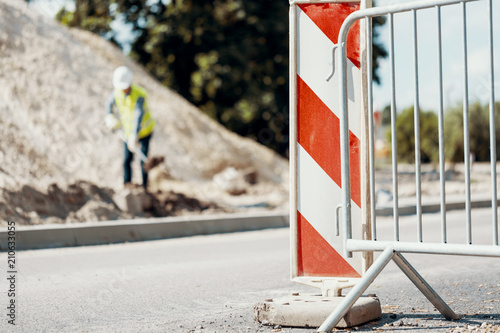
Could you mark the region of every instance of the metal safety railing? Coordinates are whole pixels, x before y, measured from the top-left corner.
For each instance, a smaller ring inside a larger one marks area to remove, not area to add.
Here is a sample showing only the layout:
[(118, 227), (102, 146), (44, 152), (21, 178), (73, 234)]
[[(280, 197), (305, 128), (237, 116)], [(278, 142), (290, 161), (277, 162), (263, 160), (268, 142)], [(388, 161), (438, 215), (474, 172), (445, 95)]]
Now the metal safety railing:
[[(342, 174), (342, 222), (345, 254), (348, 258), (354, 251), (382, 251), (379, 257), (365, 273), (360, 281), (346, 296), (343, 302), (328, 318), (319, 329), (320, 332), (329, 331), (337, 324), (391, 259), (447, 319), (455, 319), (459, 318), (426, 282), (401, 254), (402, 252), (496, 257), (500, 257), (500, 249), (498, 237), (499, 229), (497, 206), (497, 176), (496, 164), (497, 158), (495, 129), (495, 103), (493, 25), (493, 0), (427, 0), (402, 4), (364, 9), (353, 13), (346, 18), (339, 33), (338, 54), (337, 62), (339, 67), (340, 95), (342, 110), (340, 119)], [(491, 229), (492, 239), (490, 245), (478, 244), (473, 243), (472, 234), (471, 194), (471, 177), (469, 125), (469, 65), (467, 23), (467, 4), (474, 1), (486, 3), (488, 8), (488, 59), (483, 59), (489, 66), (489, 112), (491, 192)], [(450, 243), (446, 218), (446, 185), (445, 166), (443, 68), (442, 7), (453, 5), (461, 7), (462, 45), (463, 111), (465, 211), (466, 219), (464, 243)], [(350, 212), (351, 195), (350, 191), (348, 95), (346, 41), (349, 30), (358, 20), (366, 20), (367, 53), (366, 60), (368, 83), (367, 87), (369, 190), (371, 200), (371, 240), (353, 239), (351, 231), (352, 220)], [(440, 230), (441, 242), (425, 242), (423, 237), (421, 177), (420, 108), (418, 30), (417, 12), (424, 9), (435, 10), (437, 43), (437, 69), (436, 78), (438, 89), (438, 123), (440, 195), (440, 225), (432, 227)], [(414, 118), (416, 199), (416, 210), (417, 238), (414, 242), (400, 241), (400, 221), (398, 199), (398, 173), (396, 127), (397, 110), (396, 103), (396, 80), (394, 22), (395, 14), (412, 12)], [(393, 207), (393, 241), (378, 241), (375, 205), (375, 156), (372, 69), (372, 17), (387, 16), (390, 34), (389, 61), (391, 69), (391, 134)]]

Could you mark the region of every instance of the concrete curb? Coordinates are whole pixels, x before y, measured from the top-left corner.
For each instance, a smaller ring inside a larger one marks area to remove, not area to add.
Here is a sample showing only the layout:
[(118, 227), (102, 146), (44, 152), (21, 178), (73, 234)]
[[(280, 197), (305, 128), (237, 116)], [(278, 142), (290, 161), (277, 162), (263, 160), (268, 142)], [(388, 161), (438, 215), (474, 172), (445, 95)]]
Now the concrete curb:
[[(407, 215), (412, 215), (416, 214), (416, 205), (400, 206), (398, 211), (400, 216)], [(441, 208), (440, 203), (434, 204), (428, 204), (422, 205), (422, 213), (433, 213), (440, 212)], [(487, 200), (477, 200), (471, 201), (471, 208), (486, 208), (491, 207), (492, 203), (491, 199)], [(447, 202), (446, 205), (446, 210), (465, 210), (465, 202)], [(380, 208), (376, 208), (376, 216), (393, 216), (393, 207), (382, 207)], [(500, 204), (500, 200), (498, 200), (498, 204)]]
[[(267, 212), (263, 213), (246, 213), (226, 214), (206, 216), (202, 215), (190, 216), (126, 220), (108, 221), (49, 225), (27, 226), (17, 226), (16, 231), (16, 250), (22, 250), (92, 245), (152, 240), (202, 235), (258, 230), (285, 227), (289, 227), (289, 217), (288, 212)], [(416, 214), (416, 205), (399, 206), (399, 216)], [(0, 231), (0, 251), (7, 251), (7, 227)], [(491, 207), (491, 200), (476, 200), (471, 202), (471, 208), (482, 208)], [(440, 204), (428, 204), (422, 206), (422, 213), (434, 213), (440, 211)], [(376, 216), (393, 216), (393, 211), (392, 207), (376, 208)], [(446, 203), (447, 210), (457, 210), (466, 208), (464, 202)]]
[[(199, 235), (245, 231), (284, 227), (290, 226), (288, 213), (278, 212), (268, 212), (255, 214), (229, 214), (206, 216), (191, 216), (109, 221), (54, 225), (20, 226), (16, 227), (16, 249), (21, 250), (103, 244), (151, 240)], [(5, 251), (7, 247), (7, 227), (0, 231), (0, 251)]]

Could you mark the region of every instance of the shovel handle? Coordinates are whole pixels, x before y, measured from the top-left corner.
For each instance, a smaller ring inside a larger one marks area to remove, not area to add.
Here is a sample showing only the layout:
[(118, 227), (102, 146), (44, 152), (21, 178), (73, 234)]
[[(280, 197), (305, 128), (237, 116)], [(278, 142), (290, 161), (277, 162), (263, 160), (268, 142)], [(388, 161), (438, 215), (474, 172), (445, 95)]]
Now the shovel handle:
[[(137, 152), (142, 162), (146, 163), (148, 162), (148, 158), (147, 157), (142, 151), (143, 150), (137, 149)], [(116, 132), (118, 136), (127, 146), (127, 140), (124, 133), (120, 130)]]

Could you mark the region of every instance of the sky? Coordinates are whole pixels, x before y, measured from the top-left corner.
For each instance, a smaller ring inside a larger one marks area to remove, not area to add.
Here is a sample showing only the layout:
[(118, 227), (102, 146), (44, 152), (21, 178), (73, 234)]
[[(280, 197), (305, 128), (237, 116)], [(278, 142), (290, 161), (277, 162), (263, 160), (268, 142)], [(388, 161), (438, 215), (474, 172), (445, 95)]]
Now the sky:
[[(488, 0), (481, 0), (467, 3), (467, 36), (469, 100), (472, 104), (475, 100), (486, 104), (489, 98), (489, 82), (488, 7)], [(463, 73), (462, 8), (460, 4), (447, 6), (441, 9), (443, 72), (443, 98), (444, 108), (455, 106), (463, 101), (464, 80)], [(418, 33), (419, 77), (419, 90), (420, 108), (437, 111), (439, 106), (438, 64), (437, 19), (436, 8), (419, 10), (417, 16)], [(413, 22), (412, 13), (407, 12), (394, 15), (395, 67), (396, 104), (398, 112), (414, 104)], [(391, 102), (391, 75), (389, 58), (382, 60), (379, 72), (381, 79), (381, 85), (374, 85), (374, 110), (381, 110)], [(495, 91), (496, 100), (500, 100), (500, 1), (493, 0), (494, 35)], [(71, 11), (73, 0), (32, 0), (32, 6), (52, 18), (62, 6), (66, 5)], [(390, 40), (389, 25), (385, 24), (379, 31), (379, 40), (389, 51)], [(376, 0), (377, 7), (412, 2), (409, 0)], [(127, 34), (126, 29), (120, 29), (124, 39)]]
[[(488, 0), (467, 3), (467, 36), (469, 99), (470, 103), (477, 101), (485, 103), (489, 100), (490, 83), (489, 53)], [(443, 74), (443, 98), (444, 108), (455, 106), (463, 101), (464, 80), (462, 6), (458, 4), (441, 8)], [(417, 16), (418, 33), (419, 79), (419, 90), (420, 108), (427, 110), (439, 110), (438, 44), (437, 12), (435, 8), (418, 11)], [(412, 13), (408, 12), (394, 15), (395, 67), (396, 104), (398, 111), (413, 105), (414, 101), (413, 18)], [(382, 61), (379, 73), (382, 78), (381, 86), (374, 85), (374, 110), (381, 110), (391, 102), (391, 81), (390, 62), (388, 57)], [(500, 2), (495, 0), (493, 4), (495, 82), (495, 90), (496, 100), (500, 100)], [(390, 42), (390, 31), (388, 23), (380, 31), (380, 39), (389, 51)], [(400, 3), (411, 2), (404, 0), (377, 0), (377, 7)]]
[(30, 7), (34, 8), (45, 15), (50, 17), (54, 17), (61, 8), (65, 6), (69, 9), (74, 9), (74, 1), (70, 0), (30, 0)]

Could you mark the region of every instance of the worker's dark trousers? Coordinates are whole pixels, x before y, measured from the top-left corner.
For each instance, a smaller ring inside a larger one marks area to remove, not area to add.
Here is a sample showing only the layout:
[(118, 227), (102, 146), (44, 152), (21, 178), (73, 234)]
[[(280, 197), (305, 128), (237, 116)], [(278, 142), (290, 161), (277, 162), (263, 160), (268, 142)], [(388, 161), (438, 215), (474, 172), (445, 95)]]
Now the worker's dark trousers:
[[(127, 144), (125, 142), (124, 147), (124, 160), (123, 164), (124, 172), (124, 183), (129, 183), (132, 179), (132, 171), (131, 164), (133, 160), (134, 154), (128, 150)], [(139, 140), (141, 150), (146, 157), (148, 154), (150, 140), (152, 135), (143, 138)], [(144, 167), (144, 163), (141, 159), (142, 183), (143, 186), (146, 190), (148, 181), (148, 175), (146, 171), (145, 173)]]

